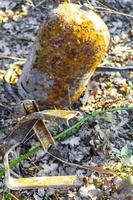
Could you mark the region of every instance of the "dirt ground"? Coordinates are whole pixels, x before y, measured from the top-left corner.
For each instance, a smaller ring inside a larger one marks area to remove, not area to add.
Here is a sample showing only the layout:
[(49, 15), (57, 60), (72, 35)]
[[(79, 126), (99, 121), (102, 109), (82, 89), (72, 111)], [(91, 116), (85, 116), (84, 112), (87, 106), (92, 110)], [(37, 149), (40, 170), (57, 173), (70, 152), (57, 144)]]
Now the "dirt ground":
[[(47, 14), (47, 11), (58, 4), (54, 1), (40, 0), (0, 0), (0, 91), (0, 138), (1, 142), (7, 139), (13, 128), (19, 120), (17, 113), (20, 110), (14, 110), (15, 105), (22, 100), (15, 96), (8, 90), (8, 86), (3, 78), (3, 74), (16, 62), (25, 62), (19, 58), (26, 59), (31, 49), (40, 26)], [(130, 166), (130, 172), (133, 176), (132, 168), (133, 164), (133, 111), (117, 111), (103, 114), (94, 118), (83, 125), (75, 135), (62, 142), (58, 142), (50, 148), (50, 152), (62, 159), (72, 163), (88, 166), (102, 166), (117, 169), (123, 164)], [(105, 175), (73, 166), (70, 166), (60, 162), (54, 158), (40, 150), (34, 155), (21, 163), (13, 169), (15, 174), (25, 177), (30, 176), (45, 176), (64, 175), (77, 174), (80, 178), (80, 185), (76, 187), (50, 188), (44, 188), (16, 191), (9, 190), (6, 186), (4, 176), (0, 183), (0, 198), (4, 199), (3, 195), (8, 192), (10, 199), (29, 200), (70, 200), (94, 200), (98, 199), (102, 200), (106, 199), (113, 200), (129, 200), (133, 199), (133, 186), (129, 185), (128, 182), (123, 180), (122, 177)], [(100, 67), (121, 68), (133, 68), (133, 21), (133, 4), (132, 0), (92, 0), (90, 2), (101, 16), (108, 26), (111, 37), (110, 46), (106, 56)], [(133, 106), (133, 70), (122, 70), (124, 71), (99, 72), (95, 72), (84, 94), (73, 108), (82, 111), (83, 116), (96, 110), (100, 110), (108, 108), (123, 106)], [(11, 158), (12, 159), (39, 145), (38, 138), (32, 133), (21, 147), (17, 148)], [(53, 127), (54, 134), (63, 131), (66, 124), (58, 127)], [(0, 154), (1, 166), (3, 168), (2, 156)], [(123, 151), (127, 152), (124, 158)], [(132, 152), (129, 157), (128, 152)], [(17, 87), (15, 89), (17, 95)]]

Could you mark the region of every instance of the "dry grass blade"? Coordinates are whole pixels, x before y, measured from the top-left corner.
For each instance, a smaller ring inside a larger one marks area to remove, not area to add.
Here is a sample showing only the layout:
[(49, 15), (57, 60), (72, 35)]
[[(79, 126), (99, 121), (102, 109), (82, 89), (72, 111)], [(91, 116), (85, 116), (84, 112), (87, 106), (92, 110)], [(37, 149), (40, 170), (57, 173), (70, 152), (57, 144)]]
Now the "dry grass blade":
[(102, 174), (113, 175), (115, 172), (113, 170), (109, 169), (104, 169), (103, 167), (91, 166), (85, 166), (78, 164), (69, 162), (62, 159), (56, 156), (49, 152), (47, 152), (48, 154), (57, 160), (67, 165), (80, 168), (81, 169), (89, 170), (97, 172)]
[(0, 59), (8, 59), (15, 60), (26, 61), (26, 58), (20, 58), (11, 56), (1, 55), (0, 54)]
[(21, 200), (19, 199), (14, 195), (11, 193), (9, 193), (10, 195), (13, 199), (14, 200)]
[(98, 3), (103, 7), (96, 7), (96, 11), (100, 10), (99, 9), (103, 12), (108, 12), (113, 14), (120, 15), (127, 17), (133, 18), (133, 15), (131, 14), (126, 13), (115, 10), (111, 8), (110, 8), (99, 1), (97, 0), (95, 1)]
[(68, 186), (73, 185), (77, 183), (77, 177), (75, 175), (65, 176), (55, 176), (47, 177), (49, 176), (43, 177), (38, 177), (20, 178), (13, 178), (10, 174), (10, 169), (9, 164), (8, 157), (10, 153), (17, 145), (14, 146), (6, 152), (4, 160), (4, 162), (6, 173), (6, 183), (7, 187), (13, 190), (30, 189), (41, 187), (45, 187), (56, 186), (56, 187), (63, 186)]

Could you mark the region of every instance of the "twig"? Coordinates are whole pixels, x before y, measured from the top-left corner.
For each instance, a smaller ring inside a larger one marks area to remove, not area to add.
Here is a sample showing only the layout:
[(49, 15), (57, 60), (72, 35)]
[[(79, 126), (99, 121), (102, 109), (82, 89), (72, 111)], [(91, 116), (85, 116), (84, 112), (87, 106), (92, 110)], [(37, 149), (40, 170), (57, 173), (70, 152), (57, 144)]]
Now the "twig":
[(105, 174), (111, 175), (114, 174), (114, 171), (109, 169), (104, 169), (101, 167), (89, 166), (85, 166), (74, 163), (73, 163), (63, 160), (60, 158), (47, 151), (46, 153), (48, 154), (57, 160), (67, 165), (77, 167), (81, 169), (90, 170), (100, 173)]
[[(77, 133), (77, 132), (81, 126), (89, 120), (98, 115), (101, 115), (107, 112), (121, 111), (128, 110), (126, 111), (131, 110), (133, 110), (133, 107), (120, 107), (118, 108), (114, 108), (108, 109), (101, 111), (97, 111), (90, 114), (89, 114), (78, 122), (71, 127), (65, 130), (59, 134), (54, 137), (54, 138), (56, 141), (60, 141), (65, 139)], [(38, 146), (34, 148), (28, 152), (24, 154), (20, 155), (20, 157), (16, 159), (11, 162), (10, 163), (10, 168), (16, 167), (15, 166), (28, 158), (39, 151), (40, 150), (44, 149), (43, 148), (42, 146)], [(5, 172), (4, 168), (3, 170), (2, 168), (0, 171), (0, 179), (1, 179)]]
[[(27, 138), (28, 135), (27, 134), (25, 138), (21, 143), (25, 144), (23, 143), (25, 143), (31, 139), (35, 134), (34, 132), (32, 135), (31, 135)], [(29, 131), (28, 134), (30, 133)]]
[(15, 60), (26, 61), (26, 58), (20, 58), (11, 56), (1, 55), (0, 56), (0, 60), (3, 59), (10, 59)]
[(95, 73), (108, 72), (120, 72), (129, 71), (133, 71), (133, 67), (111, 67), (99, 66), (99, 68), (98, 66), (95, 72)]
[(35, 6), (36, 8), (40, 6), (42, 6), (40, 5), (47, 1), (43, 0), (36, 5)]
[(109, 6), (106, 6), (99, 1), (97, 0), (95, 1), (98, 3), (102, 6), (104, 7), (99, 7), (97, 6), (93, 7), (89, 1), (90, 0), (87, 0), (88, 8), (97, 12), (107, 12), (118, 15), (122, 15), (128, 17), (133, 18), (133, 15), (131, 15), (127, 13), (121, 12), (108, 7)]
[(23, 144), (27, 142), (31, 137), (33, 137), (34, 134), (32, 134), (27, 140), (27, 137), (33, 129), (34, 124), (29, 130), (27, 134), (26, 132), (26, 135), (23, 139), (21, 143), (23, 143)]
[(123, 15), (124, 16), (133, 18), (133, 15), (128, 14), (126, 13), (120, 12), (111, 8), (110, 8), (99, 1), (97, 0), (95, 1), (104, 7), (95, 7), (95, 9), (101, 9), (103, 11), (104, 9), (104, 12), (109, 12), (113, 14)]
[(4, 105), (0, 103), (0, 107), (2, 107), (7, 110), (11, 112), (12, 112), (14, 111), (10, 108), (9, 107), (9, 106)]
[(95, 7), (96, 11), (104, 12), (108, 12), (113, 14), (120, 15), (128, 17), (133, 18), (133, 15), (127, 14), (122, 12), (116, 11), (112, 9), (100, 7)]
[(19, 199), (14, 195), (11, 193), (9, 193), (12, 198), (13, 196), (13, 200), (21, 200)]
[(32, 0), (27, 0), (27, 4), (28, 2), (30, 6), (31, 5), (34, 9), (35, 7), (35, 6)]
[(133, 128), (128, 124), (125, 125), (129, 128), (131, 128), (129, 129), (133, 131)]

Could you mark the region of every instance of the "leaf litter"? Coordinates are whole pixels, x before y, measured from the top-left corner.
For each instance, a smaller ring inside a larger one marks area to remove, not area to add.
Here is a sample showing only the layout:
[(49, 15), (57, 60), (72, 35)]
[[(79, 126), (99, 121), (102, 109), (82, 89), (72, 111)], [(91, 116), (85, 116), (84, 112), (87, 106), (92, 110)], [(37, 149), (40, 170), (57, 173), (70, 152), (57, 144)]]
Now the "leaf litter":
[[(51, 152), (61, 158), (84, 165), (95, 165), (112, 166), (117, 167), (119, 160), (122, 147), (126, 144), (133, 150), (132, 135), (133, 122), (132, 124), (132, 112), (120, 111), (119, 112), (109, 113), (99, 116), (82, 126), (76, 136), (71, 137), (63, 142), (58, 142), (55, 146), (51, 147)], [(28, 160), (21, 163), (19, 167), (15, 168), (16, 172), (24, 170), (26, 175), (48, 175), (56, 175), (60, 174), (65, 175), (78, 173), (82, 178), (82, 186), (75, 188), (58, 189), (54, 188), (45, 189), (43, 188), (29, 191), (27, 190), (15, 192), (15, 196), (22, 199), (42, 199), (47, 196), (51, 199), (104, 199), (132, 199), (133, 197), (132, 188), (120, 178), (107, 177), (107, 176), (76, 168), (62, 164), (48, 155), (46, 155), (41, 151)], [(45, 16), (46, 11), (45, 7), (49, 5), (47, 1), (42, 2), (42, 3), (35, 0), (33, 3), (39, 6), (34, 8), (30, 1), (25, 1), (17, 0), (13, 2), (9, 0), (5, 0), (0, 4), (4, 17), (5, 11), (3, 10), (12, 10), (13, 14), (25, 6), (27, 14), (16, 19), (16, 22), (13, 18), (5, 16), (7, 21), (2, 21), (0, 37), (1, 39), (1, 48), (2, 55), (24, 58), (27, 56), (36, 35), (39, 26)], [(131, 105), (133, 97), (133, 89), (132, 85), (133, 77), (132, 72), (125, 72), (121, 73), (114, 73), (94, 74), (91, 81), (89, 89), (86, 92), (85, 96), (79, 100), (85, 105), (83, 109), (87, 112), (108, 107), (125, 105)], [(110, 33), (112, 34), (111, 45), (107, 56), (103, 63), (104, 66), (113, 67), (133, 66), (132, 58), (133, 54), (132, 49), (132, 32), (131, 19), (123, 16), (110, 14), (102, 12), (101, 14), (105, 20), (109, 27)], [(120, 1), (121, 0), (107, 1), (105, 0), (101, 2), (105, 5), (123, 12), (130, 14), (132, 9), (132, 0)], [(1, 109), (0, 116), (0, 120), (1, 126), (7, 125), (4, 134), (7, 136), (10, 132), (18, 119), (14, 119), (12, 112), (7, 115), (7, 110)], [(0, 101), (3, 105), (11, 107), (15, 105), (5, 92), (4, 87), (4, 83), (0, 80)], [(20, 154), (28, 148), (32, 148), (38, 145), (38, 139), (33, 135), (24, 146), (24, 150), (20, 149), (17, 150)], [(13, 60), (2, 59), (0, 62), (0, 68), (6, 71)], [(123, 158), (124, 163), (132, 163), (132, 157), (127, 158)], [(92, 1), (95, 5), (99, 5), (97, 1)], [(39, 168), (36, 170), (35, 164)], [(1, 183), (1, 189), (3, 186)]]

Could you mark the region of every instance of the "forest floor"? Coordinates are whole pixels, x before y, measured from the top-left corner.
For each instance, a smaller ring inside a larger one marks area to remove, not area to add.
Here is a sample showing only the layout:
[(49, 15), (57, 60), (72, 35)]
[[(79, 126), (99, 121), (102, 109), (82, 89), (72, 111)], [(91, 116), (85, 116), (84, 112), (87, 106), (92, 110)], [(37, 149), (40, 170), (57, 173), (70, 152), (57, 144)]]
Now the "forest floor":
[[(117, 111), (108, 113), (98, 116), (84, 124), (75, 135), (62, 142), (57, 142), (51, 148), (51, 152), (55, 155), (69, 162), (87, 166), (101, 166), (111, 168), (119, 168), (122, 166), (128, 166), (130, 170), (133, 170), (133, 111)], [(4, 175), (0, 183), (0, 199), (21, 200), (87, 200), (91, 199), (127, 200), (133, 199), (133, 187), (121, 177), (102, 174), (72, 166), (60, 162), (41, 150), (21, 163), (14, 169), (15, 173), (24, 177), (31, 176), (43, 176), (66, 175), (77, 174), (81, 180), (80, 186), (74, 187), (48, 188), (44, 188), (16, 191), (10, 190), (6, 187)], [(12, 108), (20, 101), (10, 94), (3, 78), (3, 74), (16, 62), (24, 62), (24, 60), (19, 60), (20, 57), (26, 59), (31, 49), (36, 37), (40, 25), (46, 17), (47, 11), (55, 4), (51, 1), (33, 0), (0, 0), (0, 91), (0, 140), (2, 141), (8, 137), (17, 121), (17, 111)], [(133, 4), (132, 0), (92, 0), (92, 5), (105, 21), (109, 29), (111, 36), (111, 40), (109, 49), (101, 67), (129, 68), (133, 68), (133, 26), (131, 13), (133, 16)], [(133, 71), (124, 70), (121, 72), (95, 72), (84, 95), (74, 107), (78, 110), (82, 110), (83, 114), (85, 115), (96, 110), (102, 110), (108, 108), (124, 106), (133, 106)], [(39, 141), (33, 133), (21, 147), (17, 148), (13, 155), (13, 159), (17, 157), (21, 154), (39, 145)], [(56, 127), (55, 132), (62, 131), (64, 127)], [(1, 166), (3, 168), (2, 157), (0, 154)]]

